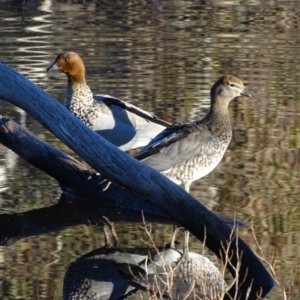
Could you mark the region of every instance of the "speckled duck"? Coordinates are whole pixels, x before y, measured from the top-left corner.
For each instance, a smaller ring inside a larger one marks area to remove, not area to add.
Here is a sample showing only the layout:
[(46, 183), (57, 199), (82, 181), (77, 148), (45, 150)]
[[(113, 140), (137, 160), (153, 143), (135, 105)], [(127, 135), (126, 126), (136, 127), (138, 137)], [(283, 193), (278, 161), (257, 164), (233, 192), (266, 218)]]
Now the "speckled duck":
[(212, 86), (210, 94), (211, 100), (211, 106), (207, 115), (201, 120), (182, 125), (177, 125), (167, 128), (159, 134), (145, 147), (138, 153), (135, 157), (147, 165), (164, 174), (170, 179), (178, 184), (183, 184), (184, 188), (189, 192), (189, 187), (192, 182), (210, 173), (220, 162), (232, 138), (232, 132), (228, 108), (230, 101), (239, 96), (252, 97), (244, 88), (243, 82), (235, 76), (230, 75), (226, 75), (222, 77)]
[(145, 146), (158, 134), (167, 127), (171, 125), (170, 124), (147, 112), (137, 107), (113, 97), (106, 95), (94, 95), (86, 82), (86, 77), (85, 66), (80, 56), (74, 52), (66, 52), (58, 55), (54, 62), (47, 68), (47, 72), (51, 69), (56, 69), (66, 74), (68, 78), (68, 82), (66, 94), (65, 107), (83, 122), (92, 129), (97, 132), (106, 139), (124, 151)]

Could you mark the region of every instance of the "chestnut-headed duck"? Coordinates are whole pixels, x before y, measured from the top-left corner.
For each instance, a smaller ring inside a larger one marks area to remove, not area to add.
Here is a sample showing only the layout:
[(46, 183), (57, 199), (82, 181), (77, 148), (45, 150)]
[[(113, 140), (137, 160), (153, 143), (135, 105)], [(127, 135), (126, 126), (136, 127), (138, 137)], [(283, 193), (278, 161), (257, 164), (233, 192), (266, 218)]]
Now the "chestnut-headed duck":
[(58, 55), (54, 62), (47, 68), (47, 72), (51, 69), (56, 69), (66, 74), (68, 78), (68, 82), (65, 103), (66, 108), (88, 126), (116, 146), (125, 151), (145, 146), (158, 134), (171, 124), (135, 106), (108, 95), (94, 95), (90, 89), (86, 82), (86, 75), (85, 66), (80, 56), (74, 52), (66, 52)]

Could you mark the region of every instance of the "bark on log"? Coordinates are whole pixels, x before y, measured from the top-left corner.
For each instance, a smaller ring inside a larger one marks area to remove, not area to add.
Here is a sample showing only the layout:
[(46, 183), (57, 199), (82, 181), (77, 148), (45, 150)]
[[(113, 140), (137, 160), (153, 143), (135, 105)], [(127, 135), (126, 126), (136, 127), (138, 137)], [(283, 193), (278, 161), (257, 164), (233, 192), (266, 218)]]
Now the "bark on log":
[[(22, 108), (49, 130), (94, 168), (110, 180), (143, 197), (145, 201), (155, 205), (196, 236), (200, 240), (205, 242), (206, 246), (225, 262), (230, 257), (230, 263), (226, 266), (231, 273), (239, 282), (229, 290), (230, 296), (240, 299), (257, 299), (257, 293), (264, 297), (274, 285), (274, 281), (262, 264), (245, 243), (233, 233), (230, 228), (178, 186), (162, 175), (139, 162), (115, 147), (85, 126), (53, 98), (37, 86), (4, 64), (0, 64), (0, 98)], [(225, 299), (231, 298), (227, 295)], [(228, 246), (228, 255), (226, 252)]]
[(164, 213), (155, 206), (145, 203), (137, 196), (117, 186), (113, 185), (104, 193), (102, 193), (103, 188), (108, 184), (106, 183), (99, 185), (101, 177), (96, 175), (96, 171), (89, 169), (73, 158), (56, 149), (38, 138), (24, 127), (20, 126), (12, 120), (8, 118), (0, 116), (0, 142), (4, 145), (12, 150), (29, 163), (46, 173), (58, 181), (63, 191), (69, 194), (88, 199), (93, 199), (109, 205), (114, 205), (120, 208), (131, 209), (139, 212), (142, 211), (151, 215), (168, 219), (170, 224), (175, 224), (176, 222), (171, 220), (170, 216)]

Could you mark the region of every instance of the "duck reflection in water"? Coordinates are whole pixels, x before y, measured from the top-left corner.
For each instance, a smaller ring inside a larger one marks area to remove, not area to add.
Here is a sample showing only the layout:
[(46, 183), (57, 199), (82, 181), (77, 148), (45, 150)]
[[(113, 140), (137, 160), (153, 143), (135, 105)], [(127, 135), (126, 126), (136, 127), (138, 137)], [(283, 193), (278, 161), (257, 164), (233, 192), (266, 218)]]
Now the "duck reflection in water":
[(103, 248), (97, 249), (81, 257), (71, 264), (67, 271), (64, 279), (63, 296), (64, 300), (86, 299), (99, 300), (112, 299), (110, 300), (125, 299), (139, 290), (147, 291), (161, 299), (215, 299), (225, 291), (227, 286), (219, 269), (207, 258), (199, 254), (193, 252), (189, 252), (188, 245), (188, 232), (185, 233), (185, 238), (183, 250), (178, 250), (173, 248), (176, 231), (172, 238), (171, 246), (164, 249), (145, 248), (135, 249), (113, 249)]

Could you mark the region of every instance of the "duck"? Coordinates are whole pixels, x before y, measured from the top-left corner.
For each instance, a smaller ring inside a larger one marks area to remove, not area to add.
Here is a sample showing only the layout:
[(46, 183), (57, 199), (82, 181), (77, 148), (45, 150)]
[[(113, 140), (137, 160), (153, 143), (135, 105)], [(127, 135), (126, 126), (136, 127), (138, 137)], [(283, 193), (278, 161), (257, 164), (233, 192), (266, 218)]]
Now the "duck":
[(232, 75), (224, 75), (215, 82), (212, 87), (210, 93), (210, 107), (209, 111), (205, 117), (199, 120), (190, 123), (182, 124), (176, 124), (165, 129), (161, 132), (136, 154), (135, 158), (147, 165), (167, 176), (172, 181), (183, 186), (188, 193), (191, 183), (209, 174), (220, 162), (226, 151), (232, 137), (232, 132), (228, 108), (229, 102), (239, 96), (251, 97), (250, 93), (245, 90), (243, 82), (238, 78)]
[(116, 263), (122, 263), (134, 265), (137, 265), (146, 259), (148, 252), (135, 253), (135, 249), (109, 248), (98, 248), (80, 257), (69, 265), (64, 277), (63, 286), (63, 300), (77, 300), (82, 299), (99, 300), (120, 299), (124, 299), (128, 296), (135, 293), (137, 289), (128, 283), (127, 280), (120, 276), (118, 271), (115, 266)]
[(224, 279), (223, 275), (210, 259), (200, 254), (194, 252), (190, 252), (188, 247), (189, 239), (189, 233), (187, 230), (185, 234), (183, 250), (178, 250), (172, 247), (172, 242), (170, 248), (157, 252), (151, 257), (136, 264), (124, 263), (117, 263), (116, 267), (122, 277), (127, 280), (130, 285), (140, 290), (148, 291), (151, 295), (155, 295), (160, 299), (185, 299), (189, 300), (196, 299), (215, 299), (225, 293), (227, 288), (227, 284)]
[(153, 294), (160, 291), (163, 298), (176, 299), (193, 299), (197, 298), (213, 299), (225, 291), (227, 287), (227, 285), (220, 270), (205, 256), (189, 251), (189, 236), (187, 231), (184, 237), (184, 242), (183, 249), (177, 249), (178, 244), (174, 243), (176, 233), (173, 233), (171, 243), (164, 247), (144, 248), (108, 248), (104, 247), (93, 250), (83, 255), (70, 264), (65, 274), (63, 282), (63, 300), (72, 300), (85, 299), (96, 300), (125, 299), (130, 296), (141, 290), (146, 290)]
[(47, 69), (47, 71), (54, 69), (62, 72), (66, 74), (68, 78), (68, 82), (66, 92), (65, 105), (67, 109), (77, 117), (86, 125), (98, 133), (107, 140), (124, 151), (130, 150), (143, 147), (148, 144), (151, 140), (167, 127), (171, 126), (171, 124), (150, 113), (147, 112), (131, 104), (108, 95), (103, 95), (93, 94), (86, 81), (86, 71), (84, 63), (81, 57), (76, 52), (65, 52), (58, 55), (54, 61)]

